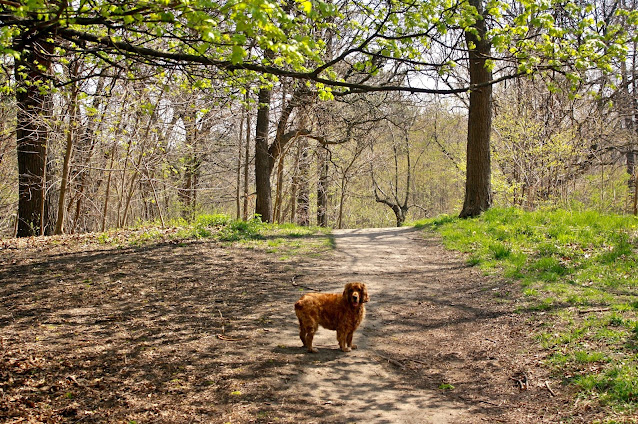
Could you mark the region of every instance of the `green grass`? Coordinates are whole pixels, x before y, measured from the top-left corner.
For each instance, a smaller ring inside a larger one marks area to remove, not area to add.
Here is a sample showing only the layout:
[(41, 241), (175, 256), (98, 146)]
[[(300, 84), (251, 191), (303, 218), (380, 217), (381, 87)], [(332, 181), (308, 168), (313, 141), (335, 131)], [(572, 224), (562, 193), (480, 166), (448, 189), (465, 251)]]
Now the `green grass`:
[(505, 209), (493, 208), (477, 218), (463, 220), (448, 216), (420, 221), (415, 224), (426, 230), (439, 232), (448, 248), (467, 253), (467, 265), (479, 267), (487, 273), (500, 275), (513, 283), (512, 290), (520, 289), (518, 312), (544, 312), (536, 318), (546, 322), (536, 337), (539, 349), (548, 350), (547, 364), (557, 376), (580, 391), (580, 396), (587, 397), (616, 414), (631, 416), (638, 411), (638, 237), (638, 218), (630, 216), (559, 210), (528, 212), (513, 208)]
[(328, 229), (317, 227), (304, 227), (291, 224), (266, 224), (255, 218), (248, 221), (235, 220), (225, 214), (206, 214), (197, 216), (195, 220), (189, 223), (182, 219), (171, 221), (167, 227), (161, 228), (156, 222), (139, 223), (133, 228), (129, 229), (117, 230), (96, 234), (94, 238), (100, 244), (110, 244), (118, 247), (133, 246), (139, 247), (162, 242), (176, 242), (179, 246), (190, 240), (209, 239), (230, 245), (239, 245), (247, 248), (264, 250), (269, 253), (277, 254), (280, 260), (287, 260), (292, 257), (301, 255), (316, 257), (334, 248), (334, 240)]

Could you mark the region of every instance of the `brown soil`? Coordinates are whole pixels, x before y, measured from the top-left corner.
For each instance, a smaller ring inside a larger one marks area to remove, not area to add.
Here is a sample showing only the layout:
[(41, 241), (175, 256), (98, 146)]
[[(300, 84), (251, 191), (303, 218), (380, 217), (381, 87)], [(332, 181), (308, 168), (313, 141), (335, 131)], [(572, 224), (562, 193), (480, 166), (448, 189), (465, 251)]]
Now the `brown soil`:
[[(582, 404), (576, 411), (568, 393), (540, 365), (544, 355), (529, 337), (535, 322), (527, 313), (513, 313), (517, 302), (509, 292), (515, 289), (466, 265), (463, 258), (442, 248), (438, 240), (411, 228), (335, 231), (336, 251), (322, 259), (282, 260), (258, 250), (225, 247), (212, 241), (158, 244), (141, 248), (118, 249), (83, 243), (45, 244), (16, 249), (7, 244), (0, 253), (0, 422), (202, 423), (473, 423), (482, 422), (533, 423), (584, 420)], [(366, 281), (371, 296), (367, 316), (354, 338), (360, 349), (345, 354), (338, 349), (335, 333), (321, 328), (314, 341), (320, 352), (312, 355), (301, 348), (293, 304), (305, 290), (341, 291), (346, 281)], [(526, 387), (516, 382), (526, 376)]]

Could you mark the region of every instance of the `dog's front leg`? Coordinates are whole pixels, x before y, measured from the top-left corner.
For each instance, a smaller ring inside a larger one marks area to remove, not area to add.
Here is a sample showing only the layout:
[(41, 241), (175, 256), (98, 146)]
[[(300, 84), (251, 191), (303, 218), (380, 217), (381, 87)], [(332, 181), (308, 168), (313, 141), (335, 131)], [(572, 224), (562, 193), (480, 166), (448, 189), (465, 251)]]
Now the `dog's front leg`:
[(337, 330), (337, 338), (340, 348), (343, 352), (348, 352), (352, 350), (349, 346), (348, 348), (347, 339), (347, 333), (343, 332), (344, 331)]
[(351, 333), (348, 333), (346, 338), (347, 346), (348, 346), (352, 349), (357, 349), (357, 345), (352, 343), (353, 337), (354, 332), (349, 332)]

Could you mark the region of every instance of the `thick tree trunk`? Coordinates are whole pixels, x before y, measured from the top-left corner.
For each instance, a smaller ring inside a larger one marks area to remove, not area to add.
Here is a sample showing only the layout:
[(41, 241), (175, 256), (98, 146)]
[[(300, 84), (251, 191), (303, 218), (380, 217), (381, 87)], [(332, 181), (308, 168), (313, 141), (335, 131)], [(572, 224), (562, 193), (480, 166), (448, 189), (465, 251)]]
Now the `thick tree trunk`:
[(44, 68), (46, 73), (51, 69), (51, 63), (48, 56), (53, 48), (47, 43), (36, 41), (26, 47), (23, 51), (20, 59), (16, 61), (15, 71), (16, 85), (17, 117), (16, 133), (19, 188), (17, 237), (24, 237), (44, 234), (49, 219), (45, 213), (47, 200), (46, 193), (46, 169), (48, 134), (46, 121), (50, 114), (51, 106), (48, 93), (46, 95), (47, 78), (39, 69)]
[[(492, 120), (492, 88), (490, 84), (479, 88), (474, 88), (470, 93), (468, 124), (466, 180), (466, 188), (464, 204), (459, 217), (471, 217), (479, 215), (490, 207), (492, 202), (491, 181), (490, 135)], [(486, 66), (486, 61), (489, 57), (491, 52), (491, 45), (486, 36), (486, 24), (484, 19), (478, 19), (474, 26), (478, 34), (467, 31), (465, 35), (469, 53), (469, 62), (470, 84), (475, 85), (489, 82), (492, 78), (492, 73)], [(483, 17), (483, 9), (482, 0), (470, 0), (470, 4), (476, 7), (479, 14)]]
[(273, 222), (271, 182), (270, 178), (276, 162), (284, 154), (288, 143), (300, 136), (309, 134), (308, 129), (302, 128), (284, 133), (293, 110), (310, 99), (305, 85), (296, 89), (287, 105), (283, 108), (277, 127), (275, 138), (272, 144), (268, 144), (268, 133), (270, 113), (271, 89), (261, 88), (258, 95), (259, 104), (256, 127), (255, 167), (256, 189), (256, 212), (264, 222)]
[(268, 134), (269, 128), (270, 110), (271, 90), (267, 88), (260, 88), (258, 95), (258, 100), (259, 104), (258, 109), (256, 127), (255, 150), (255, 169), (256, 201), (255, 214), (260, 215), (262, 222), (272, 222), (271, 209), (272, 211), (271, 184), (270, 178), (271, 172), (271, 158), (269, 153)]

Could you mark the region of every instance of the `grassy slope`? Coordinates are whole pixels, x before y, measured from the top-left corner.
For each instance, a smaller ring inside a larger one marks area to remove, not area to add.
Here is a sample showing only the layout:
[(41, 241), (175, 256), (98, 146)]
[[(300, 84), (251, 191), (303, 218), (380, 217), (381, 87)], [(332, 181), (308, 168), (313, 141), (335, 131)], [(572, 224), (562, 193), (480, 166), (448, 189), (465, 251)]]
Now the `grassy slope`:
[(267, 224), (255, 219), (249, 221), (235, 220), (226, 215), (220, 214), (199, 215), (191, 224), (181, 220), (173, 223), (166, 228), (161, 228), (155, 224), (143, 223), (134, 229), (126, 230), (116, 230), (103, 233), (98, 233), (91, 235), (98, 243), (109, 244), (116, 246), (142, 246), (146, 244), (170, 241), (179, 243), (187, 240), (200, 239), (209, 239), (230, 244), (237, 243), (244, 247), (261, 249), (267, 252), (280, 255), (279, 259), (284, 260), (296, 256), (314, 257), (334, 248), (334, 241), (330, 234), (328, 229), (317, 227), (304, 227), (291, 224)]
[(545, 312), (551, 316), (536, 336), (540, 349), (549, 349), (547, 363), (565, 383), (578, 388), (580, 397), (609, 409), (611, 416), (631, 417), (638, 412), (638, 264), (638, 219), (630, 216), (604, 215), (594, 212), (543, 211), (527, 212), (516, 209), (492, 209), (479, 218), (464, 220), (448, 217), (422, 221), (415, 224), (439, 232), (448, 248), (467, 253), (470, 264), (518, 283), (511, 288), (520, 287), (527, 309)]

